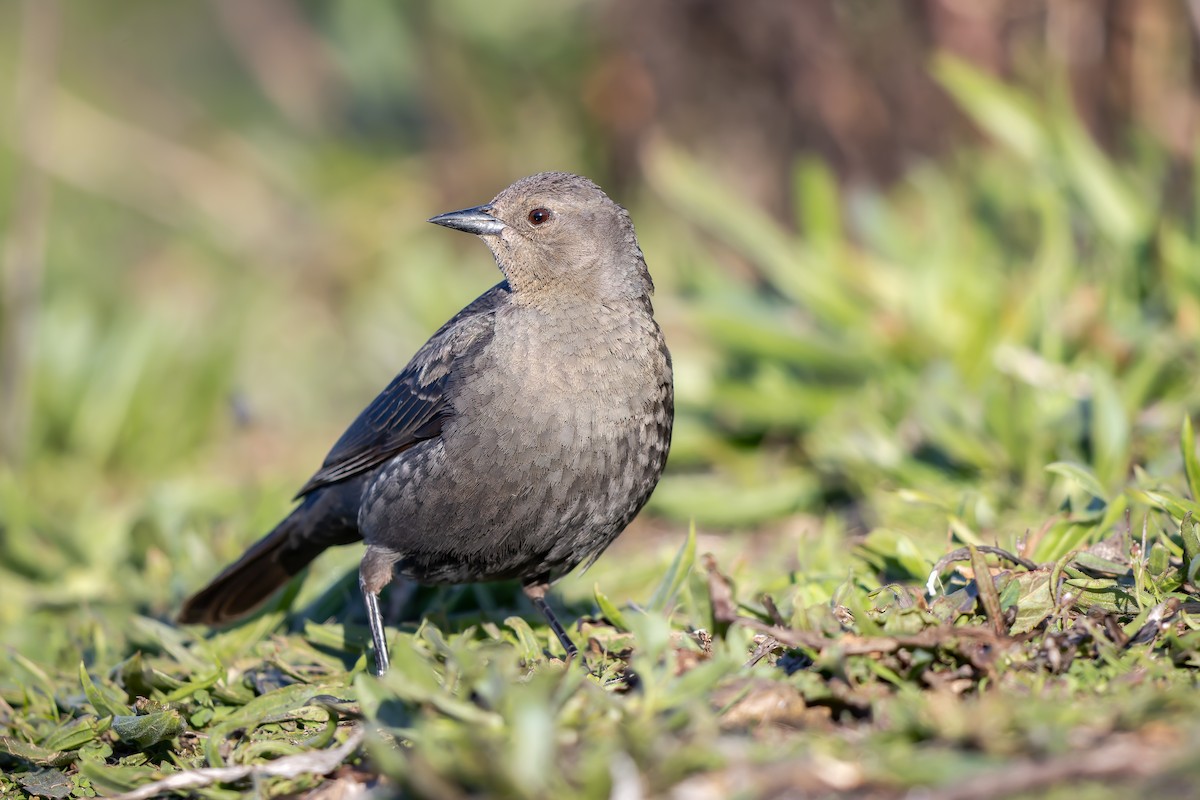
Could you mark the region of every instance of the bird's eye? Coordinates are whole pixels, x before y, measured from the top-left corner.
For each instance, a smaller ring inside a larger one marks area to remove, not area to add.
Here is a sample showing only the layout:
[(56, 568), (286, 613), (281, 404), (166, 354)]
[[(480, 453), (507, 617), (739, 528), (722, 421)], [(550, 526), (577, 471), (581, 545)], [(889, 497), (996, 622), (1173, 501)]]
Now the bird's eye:
[(529, 222), (534, 225), (541, 225), (551, 217), (551, 211), (545, 208), (537, 208), (530, 211), (528, 215)]

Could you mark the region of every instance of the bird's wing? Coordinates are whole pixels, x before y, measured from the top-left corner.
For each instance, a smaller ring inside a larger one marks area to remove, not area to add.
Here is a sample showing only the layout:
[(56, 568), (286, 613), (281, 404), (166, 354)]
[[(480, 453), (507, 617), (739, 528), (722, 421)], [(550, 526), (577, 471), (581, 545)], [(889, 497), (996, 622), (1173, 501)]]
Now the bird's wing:
[(463, 354), (482, 346), (492, 333), (491, 315), (510, 293), (507, 282), (502, 282), (475, 300), (439, 329), (415, 355), (408, 365), (372, 402), (349, 427), (332, 448), (321, 468), (309, 480), (296, 496), (301, 497), (320, 487), (341, 481), (377, 467), (420, 441), (439, 436), (444, 422), (452, 412), (446, 396), (447, 387)]

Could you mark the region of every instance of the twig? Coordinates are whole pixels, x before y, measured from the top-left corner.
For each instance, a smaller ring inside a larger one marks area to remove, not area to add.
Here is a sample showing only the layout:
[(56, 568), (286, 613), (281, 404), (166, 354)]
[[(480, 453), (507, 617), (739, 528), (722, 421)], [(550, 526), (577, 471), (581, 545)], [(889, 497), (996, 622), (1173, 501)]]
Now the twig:
[(762, 602), (771, 620), (777, 625), (783, 627), (787, 627), (787, 622), (783, 617), (774, 600), (769, 594), (762, 594)]
[(335, 748), (287, 756), (265, 764), (231, 767), (207, 768), (184, 771), (117, 796), (111, 800), (148, 800), (165, 792), (200, 788), (219, 783), (227, 783), (252, 778), (274, 777), (293, 778), (303, 775), (324, 775), (338, 768), (361, 744), (364, 737), (364, 728), (358, 724), (344, 743)]
[(771, 652), (775, 649), (779, 647), (779, 642), (773, 637), (768, 635), (760, 642), (753, 653), (743, 666), (748, 667), (753, 667)]
[(1003, 636), (1007, 631), (998, 591), (985, 558), (978, 548), (968, 545), (971, 566), (975, 576), (975, 581), (980, 602), (993, 629), (998, 636)]
[(714, 622), (720, 625), (728, 625), (738, 620), (737, 607), (731, 580), (720, 571), (715, 558), (711, 553), (707, 553), (701, 558), (707, 572), (707, 578), (710, 600)]
[[(940, 574), (949, 564), (960, 561), (970, 561), (971, 553), (969, 548), (963, 547), (946, 554), (934, 565), (927, 582), (927, 593), (932, 596), (936, 593), (934, 586)], [(1034, 571), (1039, 568), (1036, 563), (998, 547), (985, 545), (980, 545), (975, 547), (976, 552), (990, 554), (998, 556), (1023, 567), (1029, 571)]]
[(1123, 644), (1125, 648), (1148, 643), (1156, 639), (1158, 635), (1168, 628), (1170, 623), (1176, 616), (1183, 604), (1179, 599), (1172, 597), (1154, 607), (1148, 615), (1146, 623)]
[(930, 649), (949, 646), (963, 640), (981, 641), (995, 645), (1018, 640), (1000, 636), (990, 629), (979, 627), (944, 626), (926, 629), (916, 634), (908, 635), (866, 637), (848, 634), (835, 638), (830, 638), (820, 633), (781, 628), (764, 623), (756, 619), (742, 616), (737, 618), (736, 623), (774, 638), (782, 645), (793, 647), (802, 647), (818, 651), (834, 650), (845, 655), (863, 655), (889, 653), (906, 648)]
[(1129, 737), (1114, 737), (1108, 741), (1090, 750), (1072, 752), (1047, 761), (1026, 760), (1007, 763), (1003, 768), (984, 772), (944, 788), (915, 790), (907, 796), (912, 800), (982, 800), (1036, 792), (1042, 788), (1064, 786), (1080, 780), (1123, 779), (1158, 774), (1177, 753), (1167, 748), (1147, 746)]

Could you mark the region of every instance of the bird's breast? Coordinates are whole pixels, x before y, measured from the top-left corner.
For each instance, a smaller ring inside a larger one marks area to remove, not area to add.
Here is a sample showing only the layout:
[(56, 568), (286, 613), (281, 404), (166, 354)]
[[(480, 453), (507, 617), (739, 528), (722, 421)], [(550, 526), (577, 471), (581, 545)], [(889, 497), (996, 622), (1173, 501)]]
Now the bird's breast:
[(670, 441), (671, 413), (671, 367), (657, 327), (648, 314), (594, 314), (582, 332), (563, 320), (510, 320), (498, 314), (494, 336), (457, 369), (450, 397), (453, 407), (440, 436), (399, 456), (368, 492), (374, 498), (362, 523), (367, 541), (382, 541), (404, 554), (406, 574), (434, 582), (561, 574), (602, 551), (644, 503), (662, 471)]
[(644, 431), (654, 423), (664, 381), (670, 382), (665, 355), (658, 346), (648, 348), (645, 342), (661, 340), (656, 324), (648, 315), (614, 311), (589, 315), (585, 323), (570, 316), (523, 318), (519, 315), (499, 316), (491, 343), (477, 354), (480, 369), (471, 369), (456, 395), (454, 421), (445, 433), (447, 447), (495, 459), (497, 465), (510, 461), (536, 473), (527, 477), (555, 480), (567, 472), (583, 470), (598, 474), (621, 469), (621, 456), (636, 446)]

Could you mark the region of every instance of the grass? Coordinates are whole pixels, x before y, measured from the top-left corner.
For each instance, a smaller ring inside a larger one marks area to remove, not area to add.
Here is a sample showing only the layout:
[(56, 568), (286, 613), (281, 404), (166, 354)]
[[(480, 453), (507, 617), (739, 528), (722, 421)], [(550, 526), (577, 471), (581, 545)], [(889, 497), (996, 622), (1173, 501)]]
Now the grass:
[[(36, 359), (27, 378), (34, 403), (25, 464), (0, 471), (0, 793), (56, 798), (107, 795), (190, 774), (194, 797), (276, 796), (360, 786), (430, 797), (776, 796), (791, 793), (869, 797), (1122, 796), (1184, 790), (1196, 779), (1197, 698), (1200, 463), (1194, 432), (1200, 293), (1195, 219), (1164, 200), (1175, 175), (1163, 155), (1141, 146), (1117, 162), (1096, 149), (1053, 87), (1039, 99), (946, 59), (933, 70), (994, 143), (913, 170), (891, 191), (842, 190), (822, 164), (801, 160), (794, 168), (795, 231), (735, 197), (700, 163), (662, 143), (644, 153), (645, 185), (627, 198), (659, 288), (656, 303), (676, 359), (679, 420), (669, 471), (645, 515), (590, 572), (563, 580), (556, 597), (596, 676), (561, 662), (559, 645), (512, 585), (391, 592), (393, 670), (381, 680), (367, 675), (366, 633), (354, 582), (355, 548), (325, 555), (305, 581), (251, 623), (216, 633), (171, 624), (178, 603), (286, 511), (290, 495), (353, 413), (437, 324), (496, 279), (482, 250), (422, 227), (443, 204), (435, 180), (413, 165), (334, 139), (293, 142), (247, 122), (235, 148), (219, 137), (193, 152), (65, 94), (56, 101), (59, 118), (96, 135), (61, 141)], [(146, 174), (184, 181), (175, 201), (163, 204), (146, 183), (97, 169), (136, 155)]]

